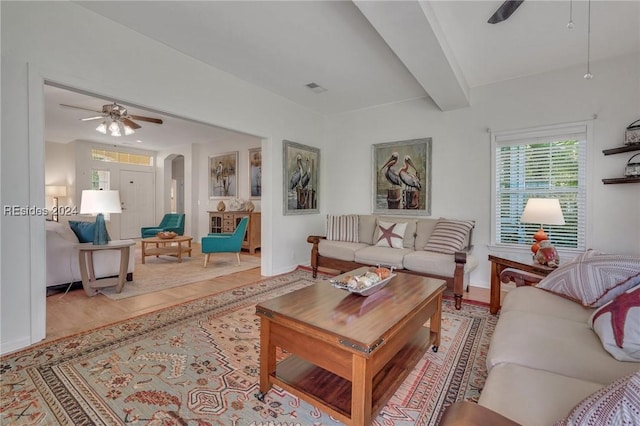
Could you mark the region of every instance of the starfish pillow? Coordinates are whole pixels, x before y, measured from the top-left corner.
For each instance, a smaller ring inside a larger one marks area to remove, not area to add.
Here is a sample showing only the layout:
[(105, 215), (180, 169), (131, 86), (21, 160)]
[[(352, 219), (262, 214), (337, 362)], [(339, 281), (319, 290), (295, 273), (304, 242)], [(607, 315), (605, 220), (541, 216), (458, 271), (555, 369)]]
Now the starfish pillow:
[(605, 349), (615, 358), (620, 361), (640, 361), (640, 279), (637, 279), (638, 285), (615, 298), (615, 299), (599, 308), (594, 312), (589, 320), (589, 324), (599, 337)]
[(380, 221), (378, 221), (377, 230), (377, 234), (375, 246), (397, 248), (403, 248), (403, 240), (407, 225), (407, 223), (395, 223)]

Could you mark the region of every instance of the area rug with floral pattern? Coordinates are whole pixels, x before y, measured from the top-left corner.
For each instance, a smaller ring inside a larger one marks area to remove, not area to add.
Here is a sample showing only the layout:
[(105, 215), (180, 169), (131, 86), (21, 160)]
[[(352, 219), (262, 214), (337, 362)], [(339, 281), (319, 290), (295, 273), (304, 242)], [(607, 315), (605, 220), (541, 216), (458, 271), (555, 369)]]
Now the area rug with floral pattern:
[[(53, 342), (41, 344), (1, 358), (0, 425), (199, 425), (241, 426), (254, 425), (336, 425), (342, 424), (322, 411), (277, 387), (273, 387), (262, 402), (257, 399), (259, 375), (259, 318), (255, 314), (255, 305), (260, 302), (315, 283), (326, 277), (313, 278), (307, 269), (299, 269), (292, 272), (141, 316)], [(463, 303), (462, 310), (456, 311), (451, 300), (444, 299), (441, 344), (438, 353), (428, 351), (375, 419), (374, 425), (432, 425), (437, 423), (445, 407), (458, 400), (477, 400), (486, 376), (485, 360), (490, 338), (497, 320), (483, 304)]]

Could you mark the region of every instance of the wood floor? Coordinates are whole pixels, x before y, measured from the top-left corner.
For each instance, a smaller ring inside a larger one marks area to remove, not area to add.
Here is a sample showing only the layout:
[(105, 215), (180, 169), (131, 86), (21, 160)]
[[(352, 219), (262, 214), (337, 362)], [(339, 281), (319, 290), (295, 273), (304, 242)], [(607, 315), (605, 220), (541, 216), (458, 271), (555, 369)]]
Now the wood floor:
[[(102, 295), (88, 298), (82, 289), (73, 290), (65, 294), (61, 293), (47, 297), (47, 335), (45, 342), (54, 340), (144, 314), (237, 287), (257, 281), (266, 277), (260, 275), (260, 267), (222, 277), (120, 300), (112, 300)], [(470, 286), (469, 292), (464, 294), (464, 298), (489, 303), (489, 289)]]

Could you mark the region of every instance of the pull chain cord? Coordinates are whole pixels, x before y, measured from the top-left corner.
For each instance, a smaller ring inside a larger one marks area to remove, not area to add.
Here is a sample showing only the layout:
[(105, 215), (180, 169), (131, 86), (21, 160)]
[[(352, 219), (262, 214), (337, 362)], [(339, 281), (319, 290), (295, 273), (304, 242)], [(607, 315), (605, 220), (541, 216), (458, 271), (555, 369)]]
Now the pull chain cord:
[(589, 80), (594, 77), (590, 71), (590, 45), (591, 23), (591, 0), (589, 0), (588, 5), (588, 26), (587, 49), (587, 72), (584, 76), (585, 80)]
[(572, 18), (572, 1), (574, 0), (570, 0), (570, 18), (568, 23), (567, 26), (568, 29), (572, 29), (574, 28), (574, 24)]

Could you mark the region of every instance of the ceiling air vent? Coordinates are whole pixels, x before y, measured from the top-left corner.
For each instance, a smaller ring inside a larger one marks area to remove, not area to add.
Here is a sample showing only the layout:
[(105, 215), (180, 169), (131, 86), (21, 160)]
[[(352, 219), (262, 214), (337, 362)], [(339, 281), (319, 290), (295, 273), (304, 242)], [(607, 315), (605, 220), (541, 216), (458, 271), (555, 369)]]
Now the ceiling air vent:
[(305, 85), (307, 87), (312, 91), (316, 93), (321, 93), (327, 91), (327, 89), (326, 89), (314, 82), (312, 82)]

